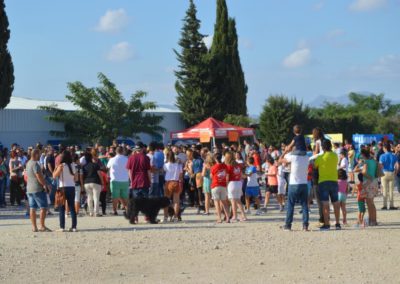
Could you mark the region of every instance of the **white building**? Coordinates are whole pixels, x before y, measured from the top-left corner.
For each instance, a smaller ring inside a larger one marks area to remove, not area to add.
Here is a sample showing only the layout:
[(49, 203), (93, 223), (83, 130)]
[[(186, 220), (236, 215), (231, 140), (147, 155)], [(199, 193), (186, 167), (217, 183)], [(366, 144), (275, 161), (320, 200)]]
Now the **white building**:
[[(49, 121), (46, 117), (49, 114), (45, 111), (38, 109), (39, 106), (57, 105), (61, 109), (73, 111), (77, 109), (73, 104), (67, 101), (56, 101), (31, 99), (16, 97), (12, 97), (10, 103), (4, 110), (0, 110), (0, 142), (5, 147), (9, 147), (12, 143), (16, 143), (26, 148), (26, 147), (34, 145), (38, 142), (45, 144), (52, 140), (58, 140), (61, 138), (51, 136), (49, 130), (64, 131), (63, 124)], [(169, 132), (184, 129), (185, 125), (181, 118), (180, 111), (171, 107), (164, 106), (148, 112), (163, 116), (163, 119), (160, 125), (167, 130), (163, 136), (163, 142), (166, 143), (169, 141)], [(140, 140), (148, 144), (152, 139), (150, 135), (140, 134)]]

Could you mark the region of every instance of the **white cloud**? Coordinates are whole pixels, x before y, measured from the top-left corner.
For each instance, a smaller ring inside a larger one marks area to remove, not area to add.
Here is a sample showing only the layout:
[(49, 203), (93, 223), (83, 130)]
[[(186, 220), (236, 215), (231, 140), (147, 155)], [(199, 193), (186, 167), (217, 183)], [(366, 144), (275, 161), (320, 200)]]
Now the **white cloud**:
[(300, 67), (305, 65), (310, 61), (311, 55), (311, 50), (308, 48), (303, 48), (295, 51), (286, 57), (283, 62), (283, 66), (287, 68), (295, 68)]
[(115, 33), (121, 31), (128, 23), (129, 19), (127, 14), (125, 10), (123, 9), (118, 9), (116, 10), (108, 10), (100, 19), (96, 27), (96, 30), (100, 32)]
[(396, 78), (400, 78), (400, 55), (395, 55), (391, 54), (383, 56), (373, 63), (368, 65), (364, 65), (354, 66), (350, 68), (349, 73), (350, 76), (357, 77), (372, 79), (381, 79), (386, 78), (391, 79)]
[(213, 39), (213, 35), (209, 35), (205, 37), (204, 36), (203, 40), (205, 44), (208, 49), (211, 47)]
[(107, 59), (110, 61), (115, 62), (123, 62), (131, 59), (134, 55), (133, 49), (131, 45), (127, 42), (121, 42), (114, 45), (113, 45), (111, 49), (107, 55)]
[(374, 10), (382, 7), (387, 4), (387, 0), (355, 0), (351, 5), (350, 3), (349, 9), (355, 11), (359, 12), (368, 11)]

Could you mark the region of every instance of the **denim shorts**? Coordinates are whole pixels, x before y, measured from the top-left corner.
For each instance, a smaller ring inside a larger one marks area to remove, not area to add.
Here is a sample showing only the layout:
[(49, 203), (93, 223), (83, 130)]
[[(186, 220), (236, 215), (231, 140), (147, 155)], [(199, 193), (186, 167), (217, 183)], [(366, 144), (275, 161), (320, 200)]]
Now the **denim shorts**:
[(329, 198), (331, 202), (334, 203), (338, 201), (338, 185), (337, 181), (325, 181), (320, 183), (319, 182), (318, 188), (320, 196), (320, 200), (323, 202), (329, 202)]
[(48, 208), (47, 195), (45, 192), (39, 192), (35, 193), (27, 193), (29, 204), (30, 209), (46, 209)]

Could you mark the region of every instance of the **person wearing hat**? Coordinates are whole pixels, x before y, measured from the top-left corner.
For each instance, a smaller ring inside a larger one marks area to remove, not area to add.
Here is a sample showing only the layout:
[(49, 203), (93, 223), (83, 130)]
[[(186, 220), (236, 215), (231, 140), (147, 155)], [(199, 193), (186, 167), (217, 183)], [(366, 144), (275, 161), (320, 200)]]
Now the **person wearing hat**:
[(148, 198), (150, 185), (151, 168), (150, 164), (150, 160), (148, 156), (144, 152), (144, 146), (141, 142), (137, 142), (134, 148), (133, 152), (130, 156), (126, 165), (126, 167), (129, 173), (129, 177), (131, 182), (130, 189), (130, 197), (137, 198)]

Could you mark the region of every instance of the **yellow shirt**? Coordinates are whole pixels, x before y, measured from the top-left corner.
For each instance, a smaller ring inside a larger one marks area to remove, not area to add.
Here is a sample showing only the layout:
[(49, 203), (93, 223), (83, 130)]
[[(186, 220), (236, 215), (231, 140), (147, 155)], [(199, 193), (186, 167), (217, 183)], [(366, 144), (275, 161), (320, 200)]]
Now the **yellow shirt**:
[(333, 181), (337, 182), (338, 180), (338, 173), (337, 169), (338, 161), (338, 157), (336, 153), (332, 152), (325, 152), (325, 153), (319, 156), (315, 161), (315, 165), (318, 169), (319, 173), (319, 178), (318, 182), (321, 183), (327, 181)]

